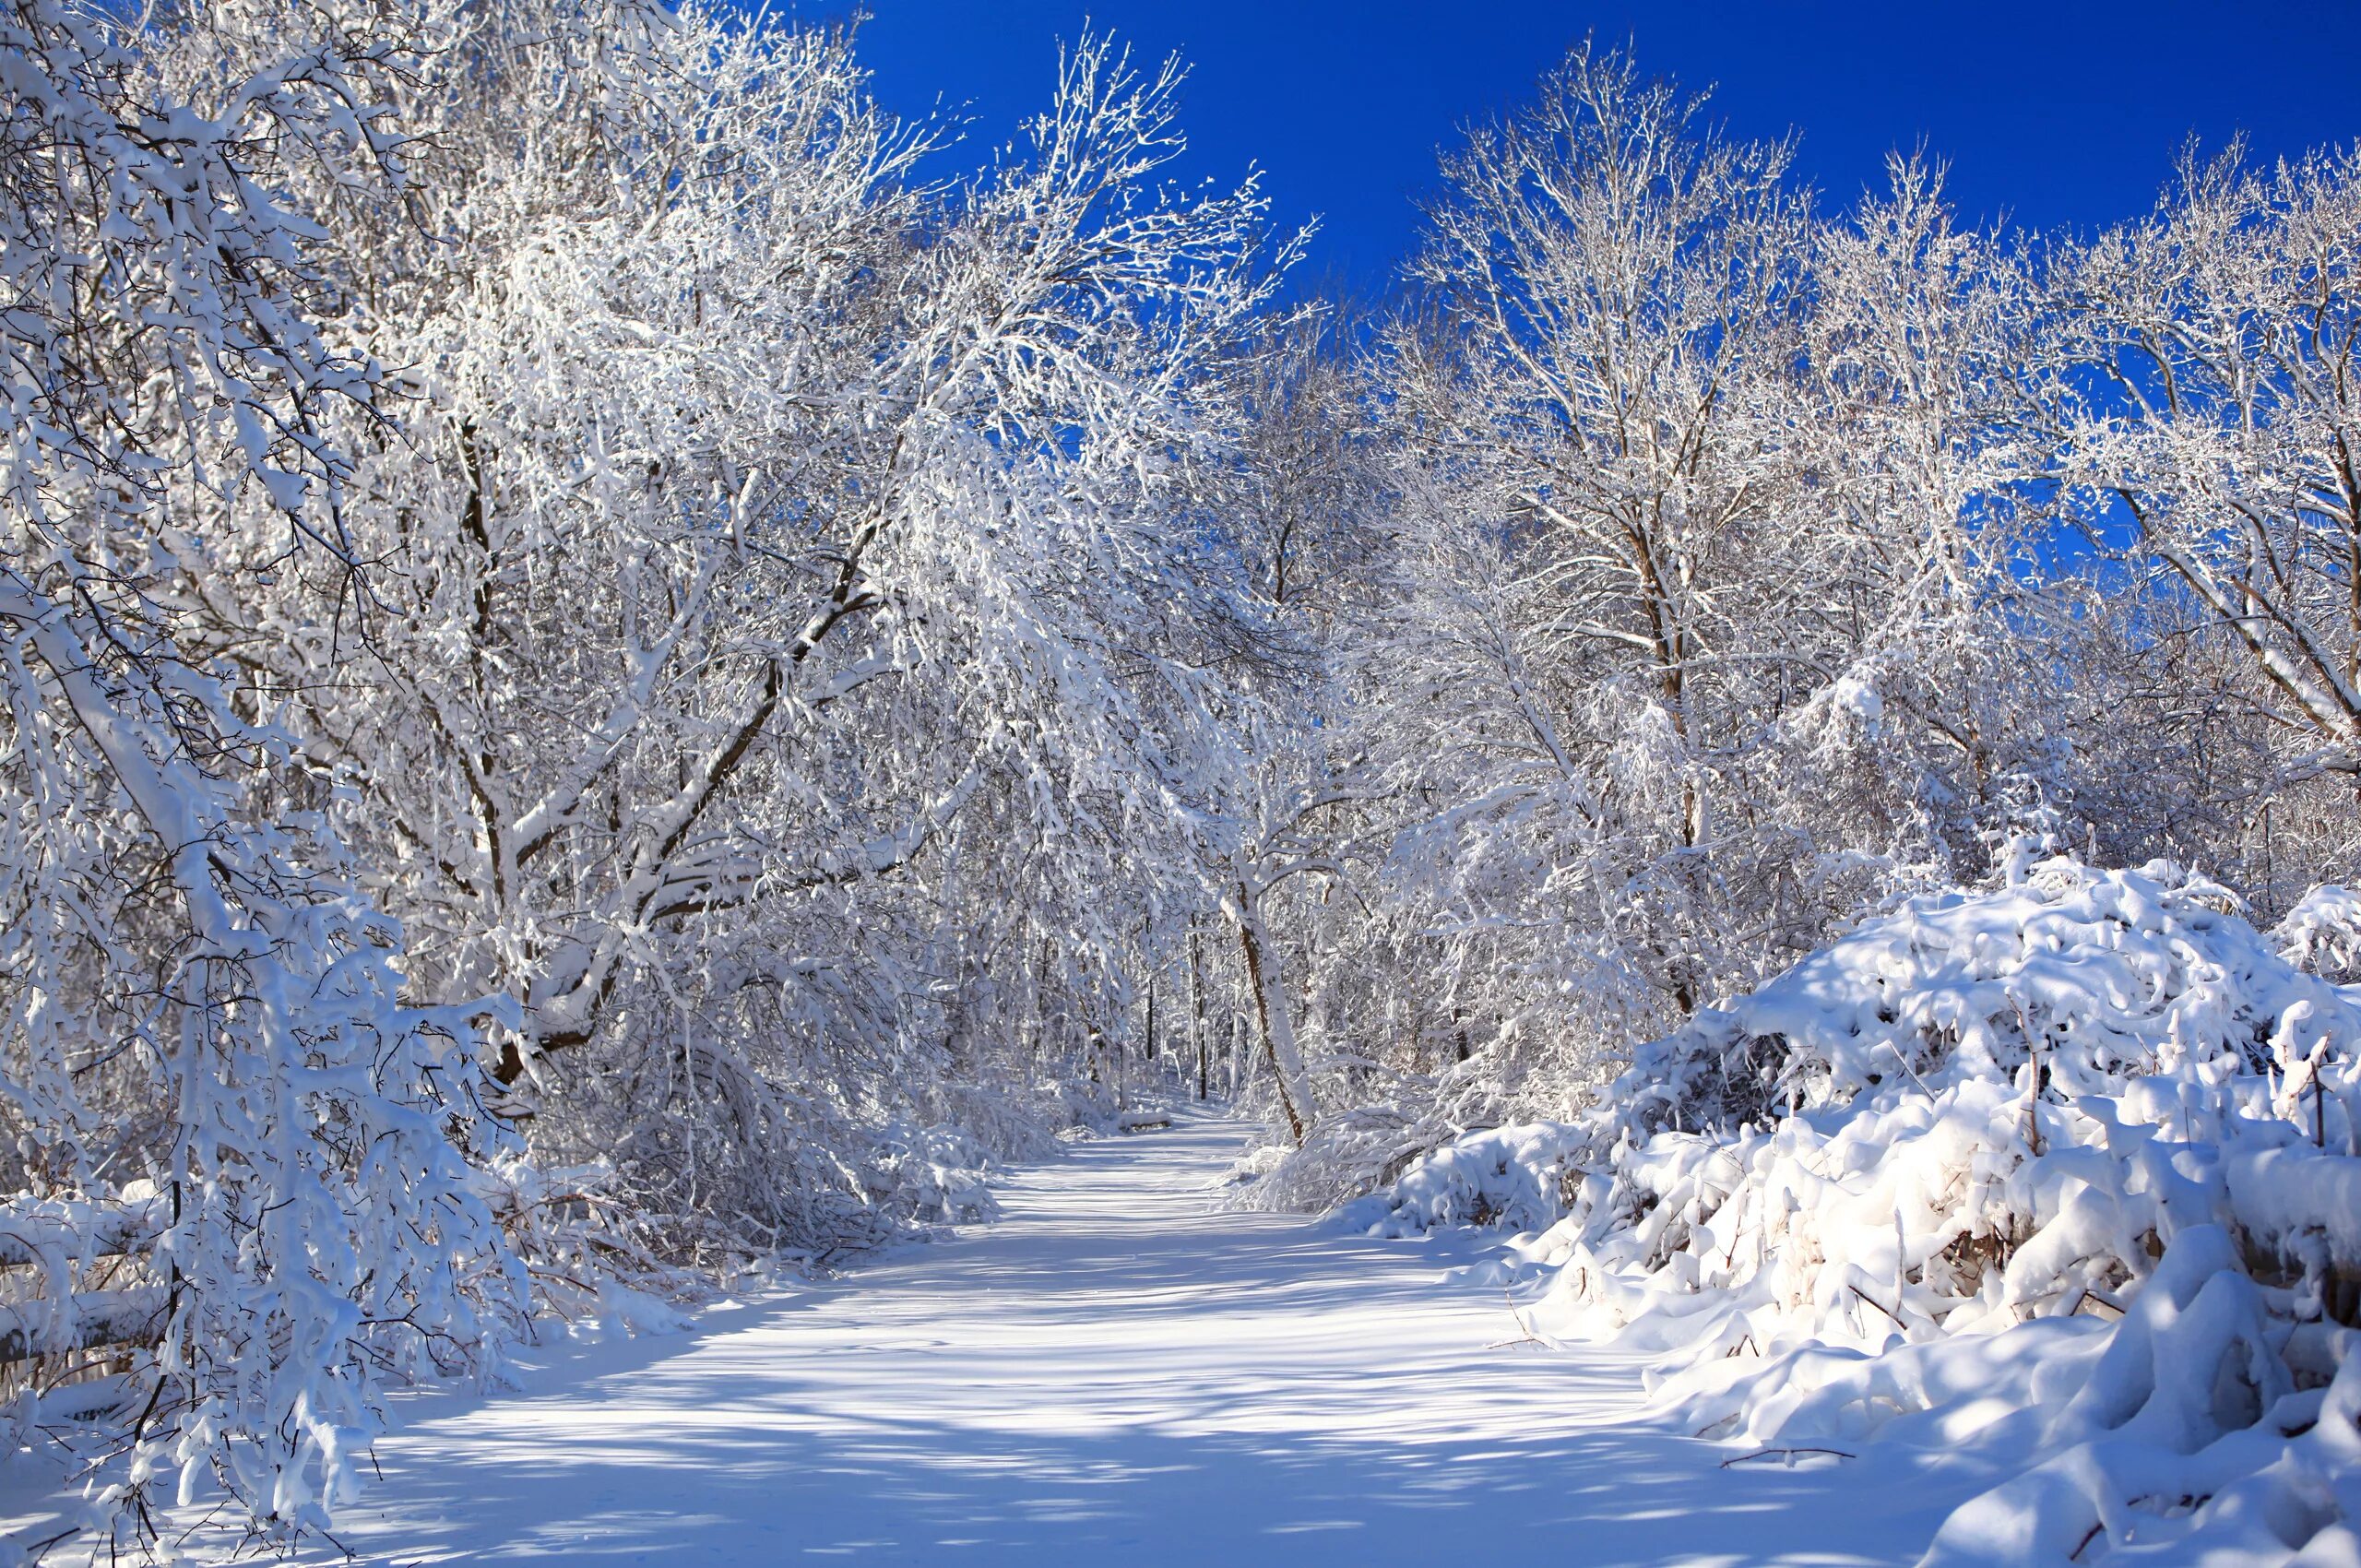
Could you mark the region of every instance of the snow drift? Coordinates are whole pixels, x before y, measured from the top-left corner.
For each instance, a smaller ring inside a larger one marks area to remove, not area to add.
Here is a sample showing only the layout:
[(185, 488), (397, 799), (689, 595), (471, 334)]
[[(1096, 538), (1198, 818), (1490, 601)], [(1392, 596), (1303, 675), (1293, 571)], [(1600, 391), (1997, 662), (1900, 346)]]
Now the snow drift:
[(1348, 1215), (1384, 1233), (1494, 1222), (1527, 1230), (1514, 1245), (1549, 1281), (1531, 1317), (1553, 1336), (1615, 1336), (1669, 1356), (1659, 1396), (1696, 1431), (1760, 1446), (1844, 1448), (1869, 1438), (1964, 1449), (2012, 1479), (1953, 1513), (1929, 1548), (1928, 1563), (2188, 1561), (2218, 1550), (2238, 1561), (2353, 1562), (2361, 1557), (2361, 1360), (2351, 1354), (2361, 1292), (2361, 1174), (2355, 1101), (2361, 995), (2314, 971), (2346, 961), (2355, 902), (2340, 889), (2315, 895), (2271, 936), (2255, 930), (2226, 889), (2163, 862), (2123, 873), (2021, 858), (2007, 887), (1916, 897), (1807, 958), (1772, 982), (1639, 1050), (1629, 1069), (1578, 1122), (1474, 1134), (1428, 1158)]

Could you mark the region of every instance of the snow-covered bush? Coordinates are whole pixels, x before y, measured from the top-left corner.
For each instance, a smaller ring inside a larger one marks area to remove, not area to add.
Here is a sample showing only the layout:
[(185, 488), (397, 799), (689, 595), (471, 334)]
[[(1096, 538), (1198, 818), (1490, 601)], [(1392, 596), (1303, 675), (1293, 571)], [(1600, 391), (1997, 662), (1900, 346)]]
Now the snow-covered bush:
[(1569, 1162), (1587, 1147), (1584, 1128), (1560, 1123), (1518, 1123), (1466, 1134), (1416, 1161), (1387, 1191), (1345, 1208), (1340, 1220), (1403, 1236), (1452, 1226), (1491, 1227), (1516, 1232), (1540, 1231), (1553, 1225), (1565, 1213)]
[(1644, 1048), (1592, 1111), (1570, 1124), (1475, 1134), (1427, 1158), (1352, 1218), (1395, 1230), (1488, 1219), (1534, 1232), (1519, 1249), (1550, 1278), (1532, 1319), (1551, 1335), (1617, 1335), (1689, 1366), (1659, 1391), (1699, 1430), (1770, 1446), (1843, 1445), (1885, 1431), (1895, 1440), (1974, 1443), (2026, 1474), (1952, 1517), (1935, 1546), (1936, 1562), (2058, 1562), (2220, 1543), (2286, 1552), (2361, 1518), (2353, 1331), (2361, 1304), (2360, 998), (2299, 967), (2312, 917), (2266, 937), (2222, 887), (2163, 863), (2112, 873), (2051, 858), (1998, 891), (1923, 896), (1872, 920), (1765, 985)]
[(961, 1129), (943, 1125), (922, 1127), (895, 1124), (881, 1131), (869, 1154), (867, 1180), (874, 1210), (896, 1220), (923, 1225), (946, 1225), (984, 1221), (998, 1216), (998, 1205), (986, 1185), (986, 1174), (992, 1162), (977, 1141)]
[(529, 1282), (539, 1314), (566, 1323), (591, 1320), (609, 1332), (670, 1332), (684, 1325), (679, 1308), (709, 1299), (715, 1270), (695, 1272), (668, 1261), (680, 1248), (662, 1222), (628, 1200), (611, 1167), (601, 1163), (563, 1170), (540, 1166), (513, 1153), (479, 1172), (477, 1183)]

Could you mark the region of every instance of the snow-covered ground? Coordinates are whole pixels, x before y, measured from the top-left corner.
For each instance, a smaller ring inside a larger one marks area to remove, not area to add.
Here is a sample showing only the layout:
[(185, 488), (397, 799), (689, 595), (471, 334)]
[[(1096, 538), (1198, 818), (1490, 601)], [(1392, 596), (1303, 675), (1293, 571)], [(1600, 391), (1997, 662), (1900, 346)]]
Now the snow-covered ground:
[[(1927, 1457), (1722, 1467), (1734, 1452), (1640, 1417), (1640, 1363), (1619, 1352), (1527, 1346), (1503, 1296), (1454, 1271), (1480, 1240), (1370, 1241), (1302, 1218), (1221, 1211), (1217, 1186), (1246, 1133), (1233, 1123), (1185, 1120), (1172, 1131), (1084, 1145), (1011, 1179), (1002, 1222), (881, 1259), (834, 1287), (706, 1313), (692, 1334), (526, 1355), (518, 1394), (415, 1400), (376, 1455), (383, 1476), (338, 1521), (335, 1538), (370, 1564), (558, 1562), (780, 1563), (808, 1559), (967, 1564), (1401, 1563), (1544, 1561), (1589, 1565), (1907, 1562), (1975, 1480), (1893, 1469)], [(228, 1550), (201, 1534), (188, 1542), (208, 1562)], [(347, 1561), (323, 1542), (303, 1562)]]

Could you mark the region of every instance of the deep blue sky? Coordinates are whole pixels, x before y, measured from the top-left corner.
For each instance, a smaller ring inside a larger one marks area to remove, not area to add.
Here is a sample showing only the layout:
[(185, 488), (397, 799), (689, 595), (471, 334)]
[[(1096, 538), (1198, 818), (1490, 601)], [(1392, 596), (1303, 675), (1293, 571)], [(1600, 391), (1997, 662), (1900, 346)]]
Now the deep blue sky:
[[(1406, 0), (870, 0), (860, 48), (889, 108), (921, 114), (940, 99), (975, 120), (955, 160), (973, 164), (1048, 97), (1058, 38), (1075, 36), (1087, 17), (1154, 56), (1179, 50), (1193, 66), (1183, 117), (1192, 143), (1187, 173), (1230, 176), (1259, 161), (1282, 218), (1325, 215), (1309, 269), (1382, 290), (1416, 232), (1409, 196), (1434, 184), (1434, 150), (1466, 122), (1507, 108), (1586, 30), (1634, 42), (1642, 67), (1696, 87), (1715, 83), (1714, 112), (1742, 136), (1802, 130), (1804, 173), (1842, 203), (1879, 178), (1885, 150), (1921, 140), (1952, 163), (1952, 195), (1971, 216), (2010, 212), (2027, 225), (2090, 227), (2145, 210), (2190, 131), (2213, 145), (2242, 129), (2266, 157), (2361, 136), (2361, 0), (2264, 0), (2252, 5), (2188, 3), (1802, 4), (1734, 0), (1410, 3)], [(836, 0), (800, 0), (805, 19), (841, 18), (854, 7)]]

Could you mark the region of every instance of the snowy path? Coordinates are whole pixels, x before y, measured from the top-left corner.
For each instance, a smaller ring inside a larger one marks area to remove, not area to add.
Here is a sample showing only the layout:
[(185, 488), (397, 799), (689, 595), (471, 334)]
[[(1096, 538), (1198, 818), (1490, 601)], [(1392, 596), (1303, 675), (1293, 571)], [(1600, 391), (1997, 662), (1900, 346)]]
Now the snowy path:
[(781, 1563), (827, 1560), (963, 1564), (1366, 1564), (1525, 1562), (1586, 1565), (1907, 1562), (1939, 1515), (1914, 1488), (1868, 1485), (1863, 1469), (1718, 1468), (1727, 1451), (1625, 1420), (1638, 1397), (1634, 1364), (1611, 1355), (1500, 1346), (1519, 1332), (1499, 1295), (1438, 1276), (1455, 1257), (1430, 1244), (1360, 1241), (1299, 1219), (1213, 1212), (1210, 1191), (1242, 1138), (1235, 1125), (1187, 1122), (1173, 1132), (1079, 1146), (1068, 1158), (1021, 1170), (1003, 1191), (1006, 1218), (949, 1242), (898, 1252), (835, 1288), (707, 1314), (696, 1334), (529, 1357), (521, 1395), (421, 1402), (378, 1452), (384, 1474), (338, 1533), (368, 1563)]

